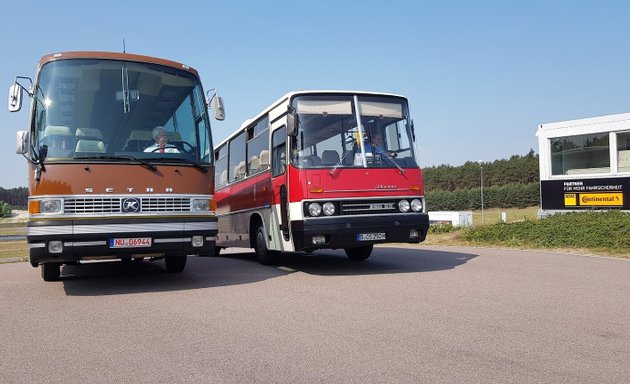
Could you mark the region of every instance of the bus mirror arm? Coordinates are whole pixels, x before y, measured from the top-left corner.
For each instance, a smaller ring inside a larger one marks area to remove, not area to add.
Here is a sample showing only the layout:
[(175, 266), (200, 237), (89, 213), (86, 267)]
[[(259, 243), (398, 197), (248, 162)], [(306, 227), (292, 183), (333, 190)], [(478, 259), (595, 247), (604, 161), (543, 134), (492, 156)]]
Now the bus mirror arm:
[[(218, 94), (218, 92), (214, 87), (206, 92), (206, 101), (207, 99), (206, 105), (209, 109), (211, 104), (214, 111), (214, 116), (216, 120), (221, 121), (225, 120), (225, 111), (224, 104), (222, 98)], [(215, 90), (215, 93), (209, 98), (209, 93)]]
[(26, 88), (21, 84), (19, 83), (18, 79), (23, 79), (28, 80), (31, 84), (31, 89), (33, 84), (32, 79), (28, 78), (30, 77), (17, 76), (15, 80), (13, 85), (10, 86), (9, 91), (8, 108), (10, 112), (16, 112), (20, 110), (22, 106), (22, 91), (26, 91), (28, 95), (32, 97), (33, 94), (31, 90)]

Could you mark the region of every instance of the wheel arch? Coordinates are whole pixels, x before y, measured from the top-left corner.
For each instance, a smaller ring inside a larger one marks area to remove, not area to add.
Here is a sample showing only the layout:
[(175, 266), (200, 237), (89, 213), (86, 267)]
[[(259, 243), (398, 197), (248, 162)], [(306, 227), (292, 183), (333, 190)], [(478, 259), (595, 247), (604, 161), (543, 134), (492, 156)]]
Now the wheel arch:
[(256, 235), (256, 231), (259, 226), (262, 226), (266, 244), (269, 245), (268, 237), (268, 233), (261, 215), (257, 212), (250, 215), (249, 226), (249, 242), (251, 248), (255, 248)]

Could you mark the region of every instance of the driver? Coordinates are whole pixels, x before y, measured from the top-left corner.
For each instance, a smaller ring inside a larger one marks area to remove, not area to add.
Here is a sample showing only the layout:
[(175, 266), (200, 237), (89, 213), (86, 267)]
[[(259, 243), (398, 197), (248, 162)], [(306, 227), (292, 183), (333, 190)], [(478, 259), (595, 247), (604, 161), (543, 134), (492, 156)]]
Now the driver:
[(168, 143), (168, 138), (166, 128), (162, 126), (156, 126), (152, 131), (152, 135), (155, 141), (155, 143), (144, 150), (144, 152), (174, 153), (179, 153), (179, 150), (173, 145)]
[(384, 148), (384, 143), (382, 133), (378, 131), (374, 130), (371, 136), (371, 143), (374, 147), (377, 155), (391, 157), (395, 158), (397, 155), (397, 153), (392, 151), (386, 150)]

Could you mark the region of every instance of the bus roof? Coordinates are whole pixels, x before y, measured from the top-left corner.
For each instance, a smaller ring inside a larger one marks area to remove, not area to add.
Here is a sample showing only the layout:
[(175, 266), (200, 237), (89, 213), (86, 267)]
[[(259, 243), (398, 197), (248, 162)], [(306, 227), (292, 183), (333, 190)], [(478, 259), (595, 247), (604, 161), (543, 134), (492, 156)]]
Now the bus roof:
[(292, 91), (287, 93), (278, 99), (256, 115), (253, 118), (247, 119), (235, 130), (227, 137), (215, 146), (215, 149), (223, 145), (238, 133), (246, 126), (262, 117), (281, 104), (295, 96), (310, 95), (367, 95), (380, 96), (397, 97), (406, 99), (406, 97), (402, 95), (390, 93), (367, 91), (345, 90), (300, 90), (298, 91)]
[(114, 52), (88, 51), (70, 51), (68, 52), (61, 52), (44, 55), (40, 60), (38, 69), (47, 63), (54, 61), (68, 59), (99, 59), (118, 60), (157, 64), (181, 69), (191, 73), (198, 77), (199, 77), (197, 70), (187, 65), (175, 61), (137, 54)]

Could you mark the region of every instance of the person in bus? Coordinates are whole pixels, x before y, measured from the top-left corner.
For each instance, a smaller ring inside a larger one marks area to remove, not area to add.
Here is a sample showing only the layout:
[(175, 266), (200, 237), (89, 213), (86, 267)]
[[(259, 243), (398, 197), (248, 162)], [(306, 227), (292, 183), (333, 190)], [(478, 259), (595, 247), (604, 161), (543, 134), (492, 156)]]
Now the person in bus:
[(162, 126), (156, 126), (152, 131), (152, 135), (155, 141), (155, 143), (144, 150), (144, 152), (170, 153), (179, 153), (179, 150), (173, 145), (168, 143), (168, 138), (166, 128)]
[[(397, 156), (397, 152), (389, 151), (385, 150), (383, 137), (381, 132), (375, 129), (371, 130), (371, 145), (374, 149), (374, 153), (382, 157), (384, 156), (394, 158)], [(366, 150), (367, 152), (367, 147)]]

